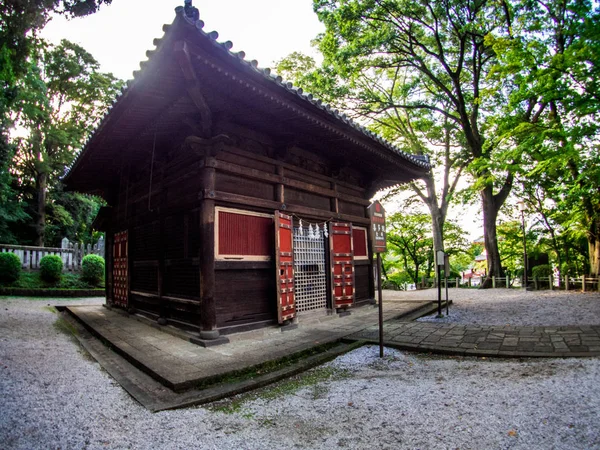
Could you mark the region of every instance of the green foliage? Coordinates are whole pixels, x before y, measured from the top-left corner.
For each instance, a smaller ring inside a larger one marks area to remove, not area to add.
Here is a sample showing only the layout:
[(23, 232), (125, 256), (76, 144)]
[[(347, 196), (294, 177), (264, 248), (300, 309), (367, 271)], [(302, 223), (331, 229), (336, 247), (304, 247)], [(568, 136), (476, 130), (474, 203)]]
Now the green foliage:
[(561, 266), (560, 272), (561, 276), (568, 276), (573, 277), (578, 276), (579, 272), (576, 264), (574, 263), (563, 263)]
[[(37, 37), (37, 31), (44, 27), (52, 13), (73, 17), (84, 16), (93, 13), (103, 4), (109, 4), (111, 0), (27, 0), (0, 2), (0, 242), (9, 243), (23, 243), (33, 240), (22, 235), (34, 229), (23, 225), (32, 219), (32, 208), (28, 205), (25, 197), (30, 189), (21, 183), (31, 183), (31, 179), (14, 174), (12, 161), (18, 141), (11, 142), (10, 130), (14, 127), (16, 117), (24, 109), (31, 111), (30, 105), (20, 103), (19, 98), (23, 98), (23, 89), (39, 88), (39, 83), (26, 75), (37, 62), (40, 56), (39, 50), (40, 42)], [(42, 119), (43, 111), (37, 110), (37, 117)]]
[(553, 272), (551, 266), (547, 264), (541, 264), (543, 265), (539, 265), (532, 268), (532, 276), (539, 279), (542, 278), (548, 278)]
[[(3, 287), (25, 289), (90, 289), (96, 287), (82, 279), (81, 275), (77, 273), (63, 273), (59, 281), (48, 282), (42, 279), (39, 271), (32, 271), (30, 272), (21, 272), (21, 273), (18, 279), (12, 282), (0, 282), (0, 286)], [(102, 283), (99, 287), (103, 287)]]
[(61, 279), (63, 264), (61, 257), (57, 255), (46, 255), (41, 259), (40, 264), (40, 273), (41, 279), (47, 282), (52, 283), (59, 281)]
[[(419, 280), (423, 275), (429, 278), (434, 264), (433, 243), (429, 216), (425, 214), (417, 214), (395, 213), (387, 217), (387, 229), (388, 252), (398, 256), (402, 270), (409, 276), (412, 283), (418, 284)], [(390, 273), (388, 273), (388, 279), (390, 279)]]
[(492, 262), (491, 273), (499, 271), (494, 224), (498, 210), (509, 194), (513, 182), (512, 169), (515, 162), (498, 156), (501, 145), (488, 145), (488, 141), (493, 142), (497, 128), (490, 118), (499, 105), (506, 102), (506, 91), (495, 87), (487, 78), (497, 58), (485, 36), (505, 36), (507, 32), (503, 9), (490, 2), (466, 2), (462, 0), (373, 1), (351, 0), (337, 2), (313, 0), (314, 8), (327, 30), (317, 41), (325, 58), (324, 66), (332, 68), (347, 88), (346, 104), (356, 116), (370, 121), (374, 129), (408, 153), (430, 156), (431, 160), (441, 173), (410, 184), (408, 188), (429, 207), (436, 250), (447, 246), (441, 242), (448, 208), (457, 195), (458, 181), (465, 170), (472, 176), (471, 197), (481, 196), (487, 229), (485, 235)]
[(27, 71), (17, 82), (18, 94), (12, 105), (15, 124), (24, 130), (25, 137), (16, 140), (11, 170), (21, 181), (19, 188), (22, 200), (27, 204), (25, 210), (31, 217), (36, 227), (26, 230), (34, 232), (20, 240), (40, 245), (49, 242), (55, 245), (64, 236), (81, 241), (85, 241), (83, 234), (90, 234), (91, 215), (99, 208), (101, 202), (76, 194), (62, 192), (60, 178), (75, 159), (76, 151), (80, 149), (122, 84), (110, 74), (100, 72), (98, 62), (79, 45), (63, 40), (58, 46), (39, 41), (28, 61)]
[(82, 278), (86, 281), (93, 285), (98, 285), (104, 279), (105, 273), (105, 262), (103, 257), (97, 255), (91, 254), (84, 257), (82, 261)]
[(497, 110), (496, 122), (503, 141), (512, 143), (510, 151), (505, 152), (506, 158), (518, 153), (520, 163), (516, 168), (518, 178), (523, 187), (522, 194), (529, 206), (542, 217), (543, 224), (559, 263), (570, 257), (565, 252), (574, 233), (583, 233), (588, 241), (587, 264), (594, 275), (598, 273), (600, 253), (596, 249), (600, 242), (600, 192), (597, 188), (600, 177), (600, 155), (598, 144), (600, 117), (600, 33), (600, 10), (597, 3), (574, 0), (552, 0), (546, 3), (519, 0), (512, 2), (511, 13), (514, 17), (511, 36), (488, 36), (487, 40), (498, 56), (492, 79), (496, 80), (497, 88), (510, 92), (509, 102)]
[(0, 281), (5, 282), (12, 282), (16, 281), (19, 277), (21, 272), (21, 262), (19, 257), (15, 254), (11, 252), (4, 253), (0, 253)]

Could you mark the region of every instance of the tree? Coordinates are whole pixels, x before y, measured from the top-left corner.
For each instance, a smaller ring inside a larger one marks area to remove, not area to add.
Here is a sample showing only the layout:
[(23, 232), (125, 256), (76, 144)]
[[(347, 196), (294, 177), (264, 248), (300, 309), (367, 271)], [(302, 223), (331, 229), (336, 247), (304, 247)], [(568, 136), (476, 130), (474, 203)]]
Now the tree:
[(110, 4), (112, 0), (7, 0), (0, 3), (0, 242), (15, 242), (16, 238), (11, 228), (16, 224), (22, 223), (30, 218), (26, 212), (19, 189), (15, 189), (15, 181), (10, 170), (16, 148), (10, 141), (10, 134), (13, 127), (14, 112), (13, 108), (19, 92), (19, 83), (29, 70), (29, 59), (38, 42), (36, 34), (48, 21), (52, 13), (60, 14), (69, 17), (80, 17), (96, 12), (101, 4)]
[(486, 136), (494, 131), (494, 126), (487, 121), (489, 112), (503, 101), (505, 92), (488, 90), (487, 76), (495, 61), (495, 53), (486, 40), (486, 36), (507, 34), (503, 9), (489, 2), (472, 2), (465, 0), (370, 0), (366, 1), (350, 0), (314, 0), (314, 8), (327, 30), (320, 40), (320, 47), (325, 56), (325, 63), (330, 64), (342, 75), (362, 70), (397, 72), (407, 78), (399, 87), (405, 94), (394, 98), (393, 108), (408, 113), (421, 113), (439, 123), (440, 116), (459, 131), (455, 141), (464, 146), (465, 154), (459, 161), (469, 161), (469, 171), (475, 179), (474, 187), (481, 197), (484, 222), (484, 238), (487, 251), (489, 275), (501, 276), (501, 265), (497, 242), (496, 223), (498, 212), (509, 194), (513, 184), (512, 161), (494, 158), (498, 148)]
[[(429, 210), (433, 229), (434, 251), (444, 250), (444, 227), (450, 204), (454, 197), (459, 180), (468, 162), (457, 127), (443, 116), (431, 111), (411, 111), (395, 106), (408, 101), (405, 85), (408, 75), (404, 70), (379, 70), (358, 66), (341, 74), (331, 64), (317, 67), (313, 59), (295, 51), (277, 63), (276, 69), (279, 74), (303, 88), (333, 104), (359, 122), (368, 122), (370, 128), (392, 142), (404, 152), (428, 157), (436, 168), (435, 172), (428, 173), (425, 178), (390, 190), (385, 197), (386, 201), (408, 192), (414, 197), (425, 203)], [(441, 180), (441, 187), (439, 191), (436, 179)], [(447, 109), (448, 104), (442, 102), (441, 107)]]
[(388, 244), (392, 253), (400, 257), (402, 267), (403, 271), (407, 273), (414, 284), (417, 286), (422, 275), (428, 277), (430, 276), (434, 264), (433, 255), (433, 244), (429, 217), (425, 214), (415, 214), (395, 213), (387, 217), (387, 226), (388, 230), (387, 237)]
[(44, 42), (36, 51), (37, 58), (31, 58), (28, 73), (19, 83), (19, 92), (15, 105), (16, 124), (27, 132), (17, 142), (14, 169), (23, 184), (33, 186), (35, 194), (34, 200), (35, 245), (44, 245), (47, 198), (48, 189), (52, 189), (74, 160), (76, 150), (80, 148), (122, 85), (112, 74), (102, 73), (96, 60), (80, 46), (64, 40), (57, 47)]
[[(388, 251), (385, 256), (388, 266), (396, 264), (401, 266), (401, 271), (405, 273), (416, 286), (422, 276), (429, 278), (435, 270), (435, 263), (431, 222), (428, 214), (403, 212), (389, 215), (387, 219), (387, 229)], [(464, 238), (464, 231), (455, 223), (448, 221), (445, 231), (444, 239), (447, 244), (447, 253), (452, 257), (466, 252), (468, 244)]]
[[(600, 189), (597, 181), (600, 177), (600, 160), (598, 138), (598, 129), (600, 105), (600, 34), (600, 10), (597, 3), (578, 0), (553, 0), (546, 2), (535, 0), (518, 0), (507, 11), (507, 20), (512, 24), (510, 37), (488, 37), (500, 57), (495, 72), (498, 85), (511, 90), (510, 101), (501, 111), (499, 123), (505, 139), (511, 139), (519, 145), (523, 160), (518, 172), (528, 204), (540, 211), (545, 205), (539, 201), (541, 197), (555, 211), (545, 217), (553, 216), (554, 226), (573, 231), (575, 223), (587, 234), (590, 272), (596, 277), (600, 267)], [(552, 230), (556, 248), (559, 238)], [(551, 228), (551, 221), (546, 221), (547, 229)]]

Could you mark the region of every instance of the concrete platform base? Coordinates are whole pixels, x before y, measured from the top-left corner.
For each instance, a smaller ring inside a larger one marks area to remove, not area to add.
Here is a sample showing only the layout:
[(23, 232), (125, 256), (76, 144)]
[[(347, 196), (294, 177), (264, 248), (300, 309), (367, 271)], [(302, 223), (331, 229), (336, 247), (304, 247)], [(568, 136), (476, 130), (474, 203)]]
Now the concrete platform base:
[[(132, 396), (149, 409), (155, 411), (211, 401), (246, 390), (253, 389), (322, 363), (361, 343), (349, 345), (341, 341), (346, 337), (377, 323), (377, 311), (372, 308), (357, 308), (352, 316), (303, 325), (301, 321), (286, 333), (270, 328), (229, 335), (230, 343), (212, 347), (202, 347), (172, 333), (166, 327), (147, 323), (125, 313), (100, 306), (70, 306), (65, 308), (66, 317), (77, 325), (79, 341)], [(432, 307), (431, 302), (393, 303), (385, 314), (386, 319), (409, 315), (427, 306)], [(285, 360), (281, 369), (231, 384), (226, 379), (266, 367), (278, 367)]]

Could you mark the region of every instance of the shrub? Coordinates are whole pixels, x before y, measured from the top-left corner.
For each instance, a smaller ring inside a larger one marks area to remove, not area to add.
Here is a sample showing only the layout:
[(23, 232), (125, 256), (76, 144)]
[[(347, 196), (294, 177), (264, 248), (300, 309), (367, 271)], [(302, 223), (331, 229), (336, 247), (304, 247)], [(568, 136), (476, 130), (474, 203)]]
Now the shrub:
[(398, 287), (397, 283), (392, 280), (387, 279), (383, 279), (382, 282), (382, 289), (387, 290), (399, 290), (399, 285)]
[(553, 273), (551, 266), (547, 264), (541, 264), (543, 265), (539, 265), (532, 268), (532, 273), (533, 277), (538, 278), (536, 279), (547, 278)]
[(60, 280), (62, 275), (63, 263), (61, 257), (57, 255), (46, 255), (41, 259), (40, 264), (40, 275), (43, 280), (47, 282), (56, 282)]
[(105, 260), (100, 256), (92, 254), (85, 256), (82, 260), (82, 278), (86, 281), (93, 285), (97, 285), (104, 279), (105, 273)]
[(7, 282), (14, 282), (19, 278), (21, 270), (21, 262), (19, 257), (15, 254), (11, 252), (7, 252), (5, 253), (0, 253), (0, 281)]
[(576, 276), (577, 274), (577, 268), (575, 264), (573, 263), (563, 263), (561, 266), (561, 277), (568, 276)]

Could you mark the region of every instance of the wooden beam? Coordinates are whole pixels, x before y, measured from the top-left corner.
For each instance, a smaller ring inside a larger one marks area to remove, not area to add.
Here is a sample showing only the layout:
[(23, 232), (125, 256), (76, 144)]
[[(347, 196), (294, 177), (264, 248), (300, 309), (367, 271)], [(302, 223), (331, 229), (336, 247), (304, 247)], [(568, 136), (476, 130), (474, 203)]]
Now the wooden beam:
[(186, 42), (182, 41), (177, 41), (174, 45), (173, 50), (186, 82), (186, 88), (189, 95), (195, 105), (198, 109), (201, 115), (201, 126), (202, 134), (206, 137), (210, 137), (212, 133), (212, 129), (213, 123), (211, 110), (203, 95), (198, 78), (193, 67), (190, 54)]
[(333, 189), (329, 189), (306, 182), (288, 178), (283, 176), (284, 166), (278, 166), (278, 173), (274, 174), (259, 170), (245, 167), (225, 161), (216, 160), (216, 169), (220, 171), (239, 175), (245, 178), (253, 179), (259, 181), (266, 181), (278, 185), (284, 185), (296, 189), (320, 195), (325, 197), (336, 198), (347, 202), (365, 206), (369, 205), (370, 201), (365, 199), (340, 193)]
[(209, 191), (205, 190), (200, 192), (199, 196), (202, 198), (209, 196), (215, 200), (220, 202), (251, 206), (262, 208), (272, 211), (277, 210), (281, 210), (287, 213), (295, 213), (324, 220), (335, 219), (351, 222), (358, 224), (370, 224), (370, 220), (367, 218), (344, 214), (338, 214), (322, 210), (296, 205), (287, 204), (283, 205), (277, 201), (267, 200), (220, 191)]
[(366, 192), (364, 188), (359, 186), (341, 181), (328, 176), (319, 174), (299, 167), (270, 158), (240, 149), (233, 147), (225, 148), (228, 152), (266, 163), (279, 165), (294, 172), (325, 181), (331, 182), (335, 182), (339, 185), (362, 192)]

